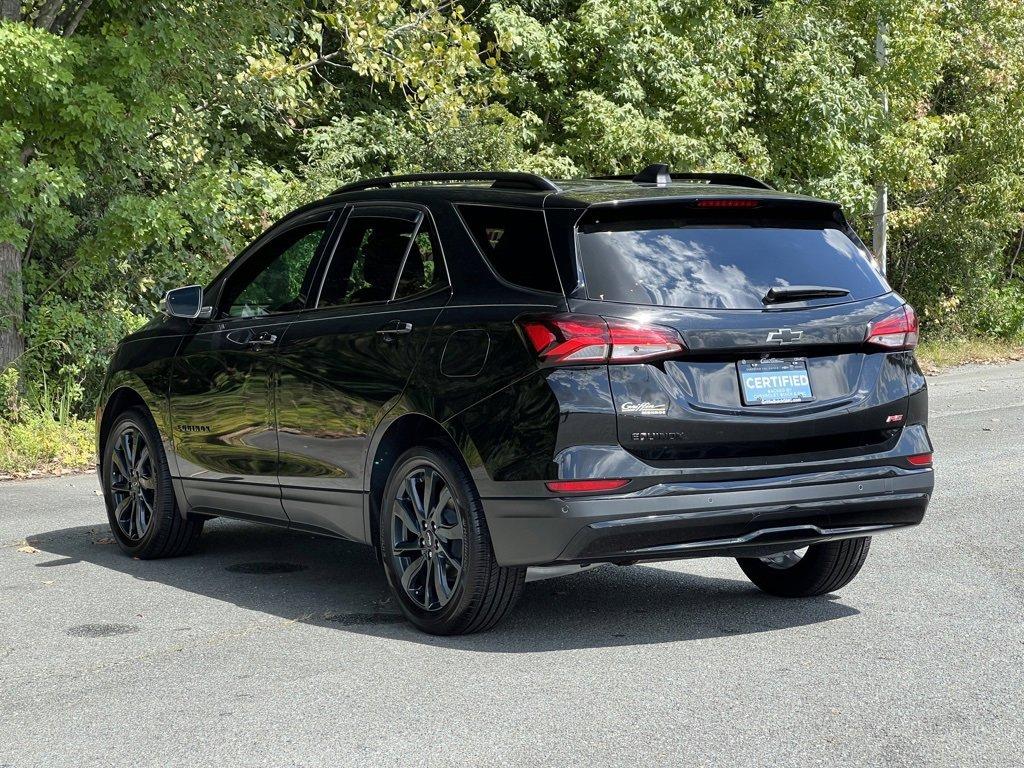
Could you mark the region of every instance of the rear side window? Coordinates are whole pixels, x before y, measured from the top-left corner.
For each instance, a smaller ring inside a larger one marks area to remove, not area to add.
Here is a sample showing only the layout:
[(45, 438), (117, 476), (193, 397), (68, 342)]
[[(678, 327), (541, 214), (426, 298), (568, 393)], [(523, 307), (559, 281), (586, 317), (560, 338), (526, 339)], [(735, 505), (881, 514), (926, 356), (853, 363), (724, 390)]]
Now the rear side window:
[(428, 219), (424, 219), (412, 240), (395, 293), (395, 300), (410, 298), (446, 285), (447, 277), (440, 256), (440, 252), (435, 235)]
[(543, 212), (539, 210), (472, 205), (459, 206), (459, 211), (475, 241), (495, 272), (504, 280), (517, 286), (549, 292), (561, 293), (561, 288), (550, 246)]
[(890, 289), (867, 255), (842, 230), (826, 225), (801, 224), (764, 226), (743, 224), (704, 226), (674, 220), (646, 220), (580, 226), (576, 239), (590, 299), (687, 308), (764, 309), (763, 298), (771, 287), (800, 286), (825, 286), (846, 289), (850, 294), (837, 301), (854, 301), (886, 294)]
[(390, 300), (398, 275), (410, 246), (416, 227), (415, 222), (395, 218), (366, 216), (352, 216), (346, 225), (325, 276), (318, 303), (319, 308), (378, 302)]

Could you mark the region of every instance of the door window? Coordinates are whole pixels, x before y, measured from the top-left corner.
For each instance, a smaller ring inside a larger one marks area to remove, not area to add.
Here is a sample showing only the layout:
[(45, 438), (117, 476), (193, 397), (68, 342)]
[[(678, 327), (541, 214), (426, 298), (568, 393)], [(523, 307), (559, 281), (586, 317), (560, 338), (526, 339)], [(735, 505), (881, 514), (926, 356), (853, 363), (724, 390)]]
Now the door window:
[(366, 216), (353, 216), (346, 225), (325, 276), (318, 303), (319, 308), (386, 301), (392, 298), (397, 276), (412, 242), (417, 222), (395, 218)]
[(298, 310), (305, 308), (312, 281), (313, 260), (326, 231), (327, 222), (319, 222), (291, 229), (273, 240), (248, 259), (229, 280), (221, 304), (223, 314), (229, 317), (255, 317)]
[(447, 284), (447, 278), (435, 235), (428, 219), (424, 219), (411, 244), (395, 294), (395, 300), (409, 298)]

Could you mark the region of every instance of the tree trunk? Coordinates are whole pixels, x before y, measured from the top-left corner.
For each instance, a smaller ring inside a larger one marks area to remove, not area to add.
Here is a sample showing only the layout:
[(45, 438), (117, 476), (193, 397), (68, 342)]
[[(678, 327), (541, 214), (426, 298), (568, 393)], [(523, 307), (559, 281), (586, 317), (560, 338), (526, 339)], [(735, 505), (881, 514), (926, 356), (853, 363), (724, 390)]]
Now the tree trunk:
[[(10, 243), (0, 242), (0, 372), (24, 352), (24, 340), (22, 334), (24, 307), (22, 275), (22, 254), (19, 248)], [(0, 0), (0, 21), (21, 21), (21, 0)]]
[(22, 255), (19, 249), (10, 243), (0, 243), (0, 372), (24, 352), (24, 340), (22, 336), (22, 328), (24, 313), (24, 302), (22, 286)]
[(21, 19), (21, 0), (0, 0), (0, 20), (17, 21)]

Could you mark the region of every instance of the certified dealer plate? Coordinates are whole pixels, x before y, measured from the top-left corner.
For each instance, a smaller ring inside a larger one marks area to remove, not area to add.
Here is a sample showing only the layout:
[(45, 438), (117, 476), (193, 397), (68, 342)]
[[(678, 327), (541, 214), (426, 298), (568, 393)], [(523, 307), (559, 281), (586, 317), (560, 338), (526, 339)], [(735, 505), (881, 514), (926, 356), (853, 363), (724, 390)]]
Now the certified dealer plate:
[(737, 365), (741, 386), (744, 405), (769, 405), (808, 402), (813, 399), (805, 358), (739, 361)]

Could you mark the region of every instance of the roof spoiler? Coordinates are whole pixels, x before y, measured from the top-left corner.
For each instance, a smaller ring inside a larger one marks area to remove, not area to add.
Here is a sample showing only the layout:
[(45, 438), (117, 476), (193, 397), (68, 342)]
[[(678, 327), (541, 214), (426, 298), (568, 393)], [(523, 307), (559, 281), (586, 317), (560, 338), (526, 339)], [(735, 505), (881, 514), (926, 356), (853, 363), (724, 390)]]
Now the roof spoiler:
[(346, 184), (333, 191), (331, 195), (363, 190), (392, 187), (396, 184), (411, 183), (486, 181), (492, 181), (492, 188), (501, 189), (514, 189), (530, 191), (559, 192), (560, 188), (550, 180), (536, 174), (520, 172), (455, 172), (453, 173), (424, 173), (378, 177)]
[(732, 186), (769, 190), (775, 189), (769, 183), (744, 174), (722, 173), (671, 173), (668, 164), (656, 163), (648, 166), (637, 175), (610, 175), (590, 177), (599, 180), (620, 180), (631, 181), (636, 184), (653, 184), (659, 186), (667, 186), (673, 181), (683, 181)]

